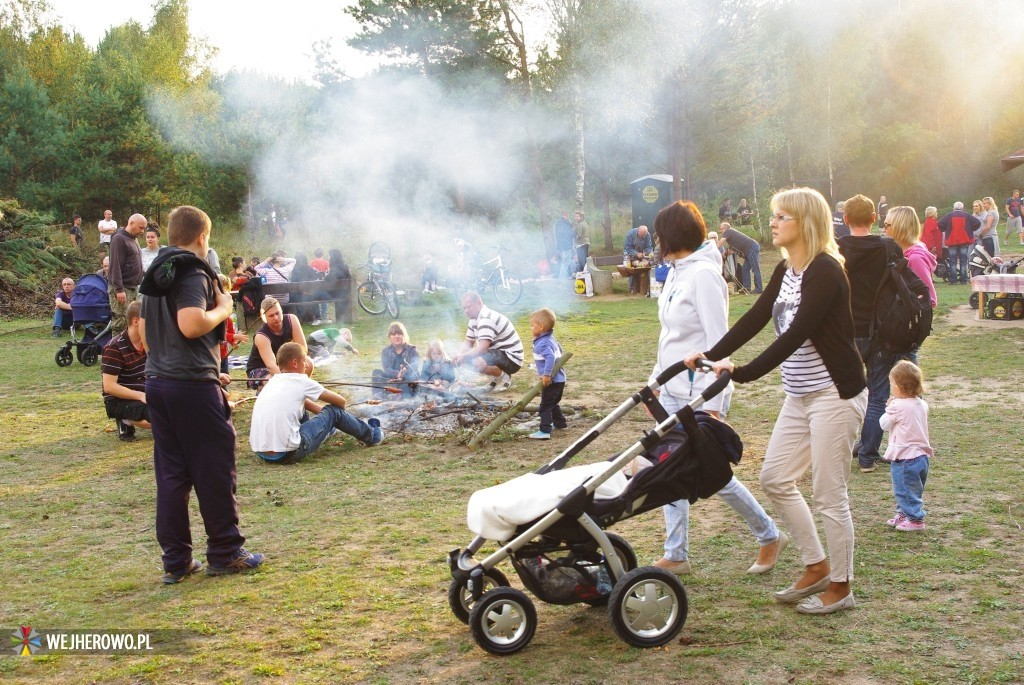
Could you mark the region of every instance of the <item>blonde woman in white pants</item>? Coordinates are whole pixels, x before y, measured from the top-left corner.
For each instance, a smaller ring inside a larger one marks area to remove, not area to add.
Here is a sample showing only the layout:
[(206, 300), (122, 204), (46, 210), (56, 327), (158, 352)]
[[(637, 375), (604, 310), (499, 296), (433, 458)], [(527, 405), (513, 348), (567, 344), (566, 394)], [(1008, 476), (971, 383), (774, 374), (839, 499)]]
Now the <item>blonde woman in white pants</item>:
[[(716, 373), (729, 369), (736, 383), (752, 382), (781, 365), (785, 399), (768, 444), (760, 482), (803, 559), (804, 572), (792, 585), (773, 594), (780, 603), (797, 603), (799, 613), (824, 614), (855, 608), (851, 584), (854, 574), (854, 530), (847, 488), (852, 448), (865, 414), (867, 395), (863, 364), (855, 346), (849, 285), (832, 231), (830, 208), (820, 193), (810, 188), (795, 188), (774, 195), (770, 222), (774, 244), (781, 249), (784, 259), (777, 267), (763, 293), (751, 308), (712, 349), (687, 355), (686, 362), (693, 369), (700, 358), (712, 359)], [(749, 363), (736, 365), (728, 359), (771, 321), (778, 337)], [(822, 547), (811, 510), (796, 483), (810, 466), (812, 473), (812, 501), (821, 518), (829, 553)]]

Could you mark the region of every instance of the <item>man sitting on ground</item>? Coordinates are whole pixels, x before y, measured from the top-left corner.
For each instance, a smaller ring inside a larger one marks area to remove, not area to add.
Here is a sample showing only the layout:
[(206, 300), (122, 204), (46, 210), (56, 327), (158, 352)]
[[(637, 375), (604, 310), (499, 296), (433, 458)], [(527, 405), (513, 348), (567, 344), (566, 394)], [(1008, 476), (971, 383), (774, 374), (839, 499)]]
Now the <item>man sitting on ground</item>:
[(491, 386), (497, 393), (507, 391), (511, 386), (511, 376), (521, 369), (524, 357), (524, 350), (522, 342), (510, 320), (505, 316), (486, 307), (478, 293), (471, 291), (465, 294), (461, 300), (462, 309), (469, 320), (466, 337), (460, 350), (451, 360), (455, 364), (471, 363), (478, 373), (494, 377)]
[(115, 419), (121, 441), (135, 441), (135, 426), (151, 429), (145, 395), (145, 370), (147, 355), (143, 347), (139, 329), (141, 302), (137, 300), (130, 303), (126, 309), (127, 328), (111, 340), (103, 351), (101, 366), (103, 399), (108, 417)]
[(61, 290), (55, 294), (55, 306), (53, 322), (53, 337), (62, 337), (62, 331), (70, 329), (73, 322), (73, 318), (71, 304), (71, 297), (75, 283), (73, 279), (69, 278), (63, 278), (61, 286)]
[[(346, 400), (341, 396), (325, 388), (304, 374), (306, 354), (301, 345), (290, 342), (282, 345), (277, 354), (276, 362), (281, 371), (271, 377), (257, 398), (253, 409), (250, 432), (250, 446), (258, 456), (268, 462), (289, 463), (300, 461), (313, 452), (337, 430), (352, 436), (369, 446), (379, 445), (385, 437), (377, 418), (364, 422), (345, 411)], [(326, 406), (317, 405), (317, 400), (327, 402)], [(314, 414), (313, 418), (307, 418), (306, 412)]]

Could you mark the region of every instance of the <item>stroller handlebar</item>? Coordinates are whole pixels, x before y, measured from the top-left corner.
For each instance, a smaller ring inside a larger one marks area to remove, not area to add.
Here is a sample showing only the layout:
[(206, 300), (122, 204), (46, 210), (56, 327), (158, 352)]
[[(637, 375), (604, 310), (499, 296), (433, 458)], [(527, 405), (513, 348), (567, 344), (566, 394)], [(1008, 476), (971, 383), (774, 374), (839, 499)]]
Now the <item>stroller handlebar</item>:
[[(727, 371), (723, 371), (714, 382), (705, 389), (701, 394), (702, 401), (706, 401), (717, 395), (725, 389), (731, 380), (731, 374)], [(656, 378), (656, 382), (659, 386), (663, 386), (670, 380), (687, 369), (686, 365), (682, 360), (673, 364), (664, 371)], [(697, 364), (698, 368), (708, 372), (712, 370), (713, 366), (712, 362), (706, 359), (698, 359)]]

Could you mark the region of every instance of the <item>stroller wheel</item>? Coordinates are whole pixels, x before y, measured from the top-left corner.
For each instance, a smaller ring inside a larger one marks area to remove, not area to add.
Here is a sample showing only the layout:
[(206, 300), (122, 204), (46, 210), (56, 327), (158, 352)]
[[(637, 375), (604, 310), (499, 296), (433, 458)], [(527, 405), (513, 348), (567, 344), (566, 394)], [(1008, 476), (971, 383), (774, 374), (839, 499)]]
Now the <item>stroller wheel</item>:
[(65, 346), (59, 349), (56, 354), (55, 357), (56, 364), (60, 367), (67, 367), (73, 364), (74, 360), (74, 356), (69, 348)]
[[(628, 542), (620, 536), (613, 533), (606, 533), (614, 548), (625, 573), (628, 573), (637, 567), (637, 559), (634, 551)], [(591, 599), (583, 600), (583, 602), (591, 606), (604, 606), (608, 604), (609, 595)], [(609, 570), (609, 577), (612, 576), (610, 567)]]
[(537, 622), (536, 610), (533, 603), (525, 593), (510, 587), (499, 587), (486, 592), (472, 609), (469, 620), (471, 632), (474, 639), (481, 648), (493, 654), (500, 655), (512, 654), (526, 647), (535, 633)]
[(975, 292), (972, 292), (969, 298), (969, 304), (972, 309), (977, 309), (979, 305), (979, 293)]
[[(472, 596), (465, 583), (454, 579), (450, 585), (448, 595), (449, 605), (454, 615), (464, 624), (468, 624), (470, 613), (474, 604)], [(504, 574), (496, 569), (492, 569), (483, 576), (484, 593), (496, 587), (508, 587), (510, 583)]]
[(95, 365), (99, 357), (99, 347), (93, 344), (90, 344), (83, 349), (80, 355), (79, 360), (82, 364), (88, 367)]
[(687, 617), (688, 605), (685, 589), (676, 575), (656, 567), (643, 567), (631, 571), (615, 585), (609, 599), (609, 615), (616, 634), (624, 641), (636, 647), (653, 647), (667, 644), (676, 636), (683, 626)]

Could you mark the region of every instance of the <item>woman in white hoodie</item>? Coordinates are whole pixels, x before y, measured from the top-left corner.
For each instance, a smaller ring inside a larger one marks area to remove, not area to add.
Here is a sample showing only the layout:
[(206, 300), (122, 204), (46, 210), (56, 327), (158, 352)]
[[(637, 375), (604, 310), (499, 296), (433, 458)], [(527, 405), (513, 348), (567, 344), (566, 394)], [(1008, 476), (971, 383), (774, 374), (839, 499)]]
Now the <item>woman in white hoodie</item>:
[[(651, 382), (666, 368), (697, 350), (710, 349), (728, 330), (728, 290), (722, 275), (722, 256), (714, 244), (706, 242), (706, 226), (698, 208), (691, 202), (678, 201), (659, 211), (654, 223), (663, 259), (670, 267), (659, 301), (659, 319), (661, 323), (657, 360), (651, 376)], [(717, 494), (744, 518), (761, 547), (756, 561), (747, 572), (760, 575), (771, 570), (788, 541), (747, 488), (734, 478)], [(664, 556), (654, 564), (677, 574), (689, 573), (688, 546), (689, 503), (684, 499), (664, 507), (667, 533)], [(658, 399), (667, 412), (673, 413), (702, 392), (714, 379), (714, 374), (684, 373), (667, 382)], [(704, 411), (723, 419), (728, 410), (732, 389), (731, 385), (704, 405)]]

